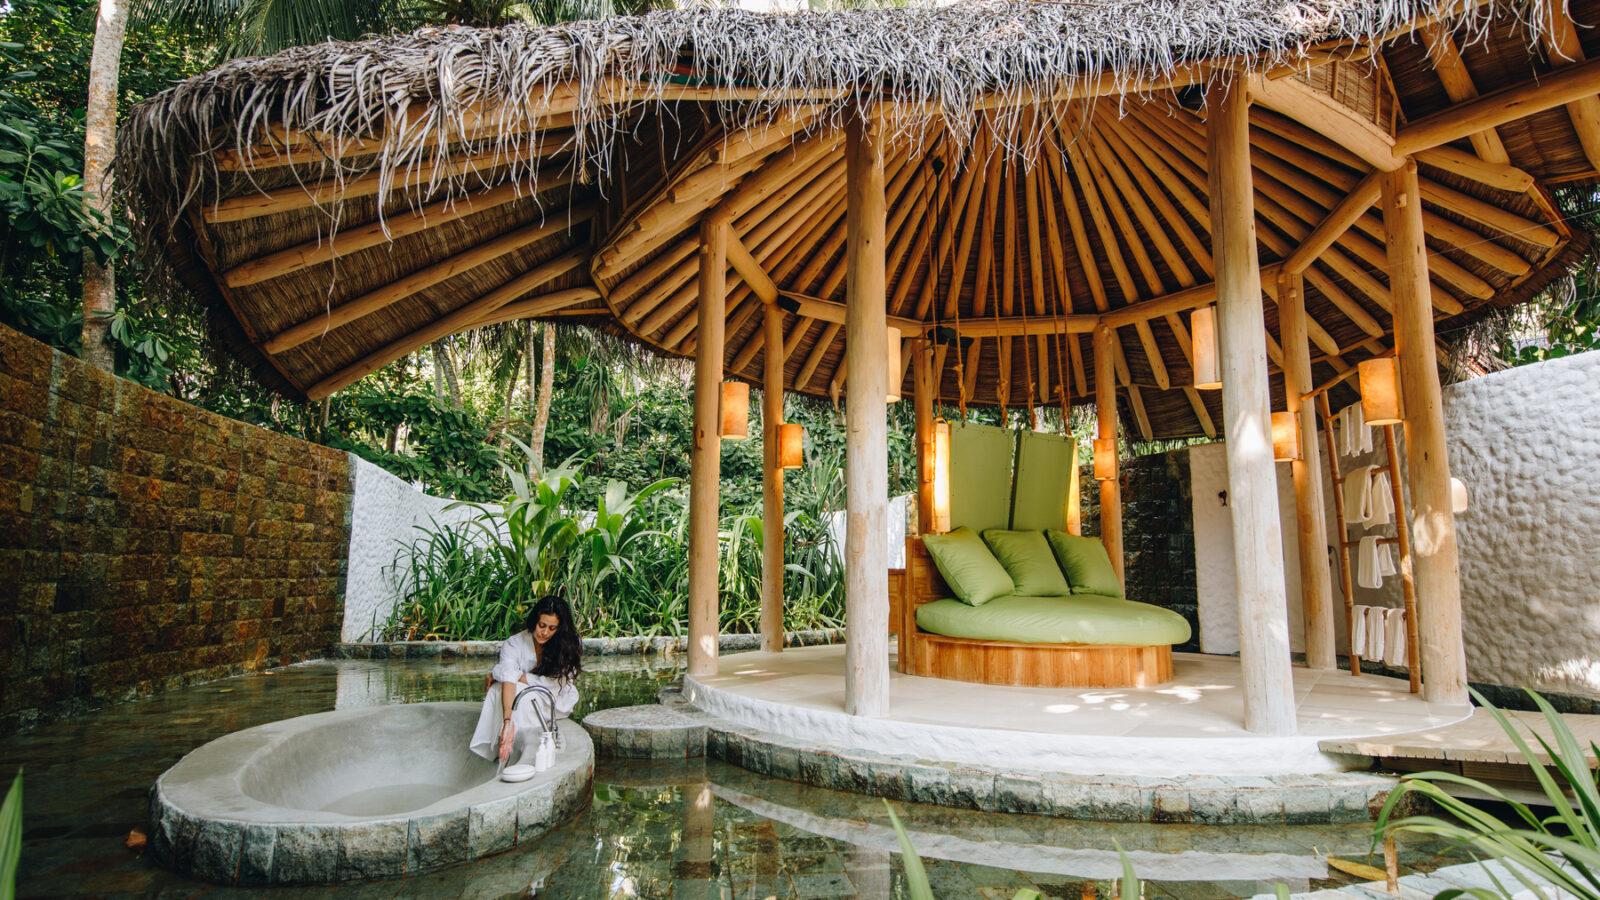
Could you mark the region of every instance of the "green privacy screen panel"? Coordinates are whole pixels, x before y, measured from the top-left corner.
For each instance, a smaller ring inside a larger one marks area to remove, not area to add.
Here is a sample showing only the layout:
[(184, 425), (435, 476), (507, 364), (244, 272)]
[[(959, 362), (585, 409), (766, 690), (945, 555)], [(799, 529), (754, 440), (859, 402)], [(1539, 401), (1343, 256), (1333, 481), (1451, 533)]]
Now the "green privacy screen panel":
[(1063, 529), (1072, 472), (1077, 464), (1077, 444), (1072, 438), (1023, 430), (1020, 437), (1011, 528), (1017, 530)]
[(1015, 433), (1009, 430), (987, 425), (951, 423), (950, 505), (952, 526), (965, 526), (979, 532), (992, 528), (1009, 528), (1012, 490), (1012, 470), (1015, 448)]

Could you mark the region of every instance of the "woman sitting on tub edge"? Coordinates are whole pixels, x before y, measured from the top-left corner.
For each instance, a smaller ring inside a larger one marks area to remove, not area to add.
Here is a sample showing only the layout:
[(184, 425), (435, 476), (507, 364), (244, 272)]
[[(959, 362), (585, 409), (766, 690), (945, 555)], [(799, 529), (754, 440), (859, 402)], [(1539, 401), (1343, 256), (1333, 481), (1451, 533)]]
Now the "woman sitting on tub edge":
[[(511, 635), (501, 646), (498, 661), (489, 675), (488, 687), (469, 749), (487, 759), (511, 760), (517, 737), (524, 736), (525, 749), (536, 749), (539, 724), (535, 703), (552, 720), (569, 716), (579, 699), (575, 681), (581, 672), (582, 645), (568, 603), (559, 595), (547, 595), (538, 600), (527, 615), (523, 630)], [(549, 709), (549, 701), (541, 693), (529, 694), (512, 712), (513, 701), (519, 692), (534, 684), (546, 687), (554, 699), (554, 710)]]

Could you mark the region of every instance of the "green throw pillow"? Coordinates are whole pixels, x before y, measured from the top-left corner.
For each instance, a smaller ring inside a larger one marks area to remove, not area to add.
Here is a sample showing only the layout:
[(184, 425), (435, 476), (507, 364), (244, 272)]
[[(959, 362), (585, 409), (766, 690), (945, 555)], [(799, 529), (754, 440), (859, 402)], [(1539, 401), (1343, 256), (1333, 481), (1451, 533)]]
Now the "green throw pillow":
[(1023, 596), (1066, 596), (1071, 594), (1071, 588), (1058, 565), (1042, 531), (1013, 531), (990, 529), (982, 533), (984, 541), (1014, 582), (1016, 594)]
[(1048, 542), (1070, 585), (1073, 594), (1094, 594), (1122, 598), (1123, 591), (1102, 541), (1098, 538), (1071, 535), (1065, 532), (1051, 529), (1046, 532)]
[(958, 599), (973, 606), (979, 606), (991, 600), (1014, 593), (1014, 584), (1006, 570), (994, 557), (976, 532), (965, 526), (943, 535), (928, 534), (923, 537), (924, 544), (942, 577)]

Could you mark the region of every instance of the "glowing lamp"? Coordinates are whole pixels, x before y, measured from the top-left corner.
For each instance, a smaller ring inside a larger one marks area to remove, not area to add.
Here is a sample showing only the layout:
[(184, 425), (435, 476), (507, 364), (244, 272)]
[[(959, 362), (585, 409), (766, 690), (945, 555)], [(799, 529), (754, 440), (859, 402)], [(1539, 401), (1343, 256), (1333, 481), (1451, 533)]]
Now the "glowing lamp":
[(721, 394), (720, 437), (725, 440), (744, 440), (748, 438), (750, 385), (741, 381), (729, 380), (722, 383)]
[(1275, 461), (1293, 461), (1301, 458), (1298, 422), (1297, 416), (1292, 412), (1285, 411), (1271, 413), (1271, 432)]
[(902, 397), (901, 382), (902, 377), (901, 362), (902, 337), (900, 329), (890, 325), (887, 329), (887, 377), (888, 387), (886, 401), (892, 403), (900, 401)]
[(932, 520), (928, 525), (927, 531), (934, 533), (944, 533), (950, 531), (950, 517), (951, 455), (950, 448), (951, 432), (949, 422), (941, 417), (934, 421), (933, 432), (933, 485)]
[(1397, 424), (1403, 421), (1404, 413), (1400, 390), (1399, 360), (1394, 357), (1380, 357), (1361, 361), (1358, 366), (1362, 411), (1367, 425)]
[(1215, 306), (1205, 306), (1194, 310), (1190, 319), (1193, 367), (1193, 388), (1207, 390), (1220, 389), (1222, 385), (1218, 356)]
[(1099, 481), (1115, 480), (1117, 471), (1117, 443), (1114, 437), (1108, 438), (1097, 438), (1094, 442), (1094, 478)]
[(804, 427), (798, 423), (782, 423), (779, 428), (778, 458), (780, 469), (797, 469), (803, 467), (803, 457)]

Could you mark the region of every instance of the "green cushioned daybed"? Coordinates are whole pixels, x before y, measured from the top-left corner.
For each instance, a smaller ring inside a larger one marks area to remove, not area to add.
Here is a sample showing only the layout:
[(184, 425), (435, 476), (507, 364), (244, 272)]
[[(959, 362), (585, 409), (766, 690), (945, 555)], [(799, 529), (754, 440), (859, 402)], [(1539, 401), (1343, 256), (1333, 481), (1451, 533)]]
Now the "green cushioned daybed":
[(1182, 644), (1190, 639), (1190, 624), (1175, 611), (1140, 602), (1088, 594), (1065, 597), (1005, 596), (976, 607), (950, 597), (917, 606), (914, 621), (921, 630), (948, 637), (1029, 643), (1066, 643), (1123, 645)]

